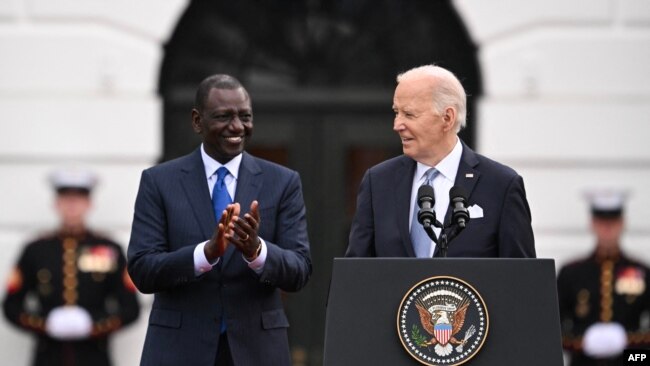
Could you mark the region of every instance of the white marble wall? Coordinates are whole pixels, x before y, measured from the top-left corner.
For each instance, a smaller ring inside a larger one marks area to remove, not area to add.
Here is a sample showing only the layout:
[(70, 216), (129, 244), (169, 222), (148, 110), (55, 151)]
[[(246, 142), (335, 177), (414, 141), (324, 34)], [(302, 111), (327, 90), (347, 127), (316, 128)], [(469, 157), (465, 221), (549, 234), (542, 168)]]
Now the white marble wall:
[[(82, 166), (91, 168), (100, 176), (100, 183), (95, 192), (91, 225), (108, 233), (126, 247), (128, 240), (134, 200), (141, 170), (155, 163), (161, 152), (161, 103), (156, 94), (158, 71), (162, 55), (162, 42), (168, 37), (188, 0), (138, 1), (114, 0), (0, 0), (0, 249), (0, 277), (3, 284), (24, 243), (40, 231), (52, 228), (56, 223), (51, 208), (53, 196), (45, 176), (57, 166)], [(143, 315), (137, 323), (114, 336), (113, 355), (116, 365), (137, 365), (143, 342), (150, 298), (142, 295)], [(27, 365), (33, 343), (28, 335), (17, 331), (0, 316), (0, 358), (5, 365)]]

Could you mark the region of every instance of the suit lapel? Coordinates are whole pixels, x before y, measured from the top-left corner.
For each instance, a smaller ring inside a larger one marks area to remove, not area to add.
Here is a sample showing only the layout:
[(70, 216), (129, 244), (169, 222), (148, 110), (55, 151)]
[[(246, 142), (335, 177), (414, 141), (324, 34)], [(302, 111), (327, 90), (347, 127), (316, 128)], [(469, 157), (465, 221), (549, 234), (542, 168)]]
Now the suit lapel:
[[(480, 176), (480, 171), (474, 168), (478, 165), (478, 160), (474, 151), (469, 148), (464, 142), (463, 145), (463, 150), (456, 176), (454, 184), (455, 186), (459, 186), (463, 188), (467, 195), (468, 201), (472, 194), (472, 192)], [(453, 209), (449, 208), (445, 216), (444, 223), (450, 223)], [(434, 256), (437, 256), (439, 247), (437, 245)]]
[(411, 194), (414, 172), (415, 174), (416, 162), (405, 156), (403, 156), (395, 174), (395, 178), (394, 187), (396, 187), (395, 202), (397, 225), (400, 234), (401, 240), (408, 257), (415, 257), (414, 251), (410, 236), (409, 224)]
[(463, 152), (455, 182), (455, 185), (462, 187), (467, 194), (468, 201), (471, 196), (476, 184), (480, 178), (481, 172), (475, 168), (479, 163), (477, 158), (475, 152), (463, 143)]
[[(241, 206), (240, 216), (242, 216), (249, 211), (251, 202), (254, 200), (259, 198), (262, 185), (262, 170), (252, 156), (245, 152), (244, 151), (238, 175), (234, 202), (239, 202)], [(229, 245), (223, 259), (222, 269), (228, 264), (235, 250), (236, 250), (233, 245)]]
[(209, 189), (207, 183), (204, 166), (199, 148), (187, 157), (188, 164), (181, 168), (182, 173), (180, 182), (187, 199), (198, 222), (202, 233), (206, 240), (211, 237), (216, 226), (216, 220), (210, 197)]

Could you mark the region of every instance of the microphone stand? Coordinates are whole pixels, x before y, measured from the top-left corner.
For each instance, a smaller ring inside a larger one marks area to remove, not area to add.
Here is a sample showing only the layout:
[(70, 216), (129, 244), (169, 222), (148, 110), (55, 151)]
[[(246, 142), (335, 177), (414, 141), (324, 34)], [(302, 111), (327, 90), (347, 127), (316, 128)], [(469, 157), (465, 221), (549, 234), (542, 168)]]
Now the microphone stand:
[(447, 235), (447, 234), (445, 230), (441, 231), (439, 248), (440, 246), (440, 252), (439, 250), (440, 257), (445, 258), (447, 257), (447, 254), (448, 244), (450, 240)]
[[(423, 185), (418, 190), (418, 204), (420, 207), (418, 214), (418, 221), (422, 224), (425, 231), (430, 238), (436, 245), (439, 249), (437, 255), (446, 259), (449, 243), (454, 239), (462, 232), (470, 219), (467, 207), (467, 199), (463, 187), (455, 186), (450, 189), (450, 207), (452, 210), (450, 220), (447, 225), (441, 224), (436, 218), (435, 212), (433, 208), (433, 189), (429, 186)], [(436, 236), (431, 225), (441, 229), (439, 238)], [(421, 202), (429, 202), (428, 208)]]
[[(456, 223), (451, 222), (445, 227), (444, 227), (440, 234), (439, 240), (434, 240), (435, 234), (432, 229), (430, 236), (439, 247), (440, 248), (439, 255), (440, 257), (445, 258), (447, 257), (447, 254), (449, 243), (459, 235), (465, 227), (462, 227)], [(442, 225), (438, 226), (442, 228)]]
[[(437, 255), (446, 259), (449, 243), (459, 235), (465, 227), (469, 218), (469, 215), (466, 220), (465, 225), (461, 226), (452, 218), (446, 226), (439, 222), (435, 217), (435, 213), (432, 208), (422, 209), (422, 207), (418, 213), (418, 220), (422, 223), (423, 228), (429, 237), (440, 249)], [(433, 227), (441, 228), (441, 232), (439, 237), (437, 237), (433, 229)], [(428, 216), (426, 222), (423, 218), (421, 222), (421, 216)]]
[[(438, 245), (438, 239), (435, 234), (431, 225), (423, 225), (423, 227), (425, 231), (432, 241), (437, 245)], [(443, 226), (436, 220), (434, 224), (434, 226), (439, 227)]]
[(443, 225), (436, 219), (431, 224), (427, 225), (428, 224), (423, 224), (423, 227), (425, 231), (432, 241), (438, 246), (439, 240), (436, 236), (434, 231), (432, 225), (438, 228), (443, 228)]

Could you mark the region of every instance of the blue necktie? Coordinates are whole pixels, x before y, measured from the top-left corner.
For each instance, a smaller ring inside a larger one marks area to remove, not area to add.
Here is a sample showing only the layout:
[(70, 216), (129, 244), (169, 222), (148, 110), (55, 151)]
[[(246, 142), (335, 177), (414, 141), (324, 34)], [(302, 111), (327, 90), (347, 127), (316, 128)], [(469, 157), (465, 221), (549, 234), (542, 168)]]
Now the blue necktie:
[[(228, 192), (225, 182), (225, 178), (229, 173), (228, 169), (223, 166), (216, 170), (217, 179), (214, 185), (212, 195), (212, 202), (217, 222), (220, 220), (223, 210), (225, 210), (228, 204), (232, 203), (232, 200)], [(226, 329), (225, 311), (222, 307), (222, 318), (220, 328), (221, 333), (225, 333)]]
[(216, 220), (219, 221), (221, 217), (223, 210), (225, 210), (228, 204), (232, 203), (232, 200), (228, 192), (225, 182), (225, 178), (229, 173), (228, 169), (223, 166), (216, 170), (217, 179), (214, 185), (212, 195), (212, 202)]
[[(427, 234), (422, 226), (418, 221), (417, 215), (419, 208), (416, 196), (416, 202), (415, 202), (410, 234), (412, 243), (416, 257), (421, 258), (427, 258), (431, 257), (430, 252), (432, 240)], [(433, 181), (439, 172), (435, 168), (431, 168), (425, 172), (426, 180), (424, 184), (431, 185)]]

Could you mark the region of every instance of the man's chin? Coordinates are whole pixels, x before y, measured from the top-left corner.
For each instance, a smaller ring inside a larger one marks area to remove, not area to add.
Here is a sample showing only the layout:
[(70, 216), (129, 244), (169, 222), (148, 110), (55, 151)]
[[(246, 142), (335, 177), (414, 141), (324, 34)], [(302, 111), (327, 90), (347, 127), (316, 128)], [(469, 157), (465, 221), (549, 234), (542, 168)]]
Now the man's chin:
[(228, 155), (229, 159), (229, 160), (237, 156), (243, 152), (244, 150), (243, 145), (242, 143), (242, 147), (237, 149), (229, 149), (225, 151), (227, 157)]
[(415, 159), (415, 157), (413, 153), (412, 149), (410, 149), (405, 146), (404, 145), (402, 150), (404, 155), (405, 155), (413, 159)]
[(244, 151), (243, 147), (239, 149), (221, 149), (217, 151), (216, 151), (212, 154), (208, 153), (212, 158), (223, 164), (224, 164), (240, 154)]

